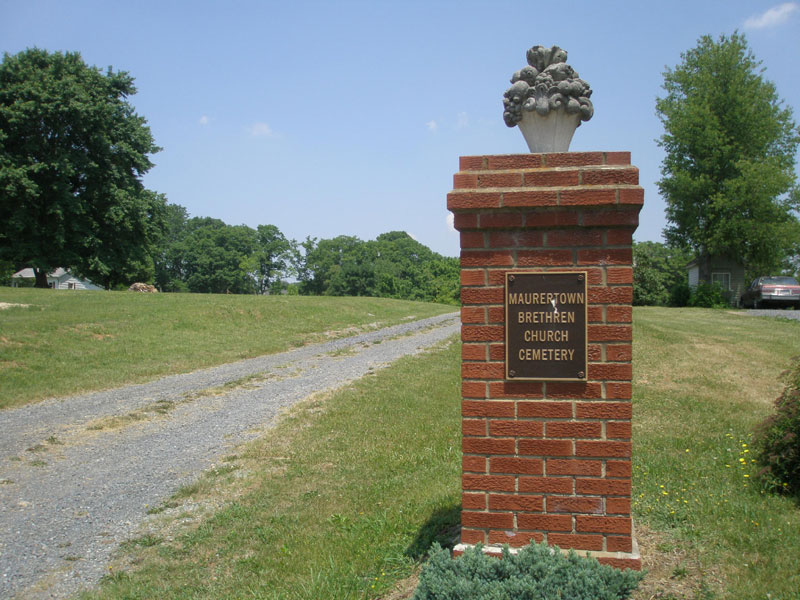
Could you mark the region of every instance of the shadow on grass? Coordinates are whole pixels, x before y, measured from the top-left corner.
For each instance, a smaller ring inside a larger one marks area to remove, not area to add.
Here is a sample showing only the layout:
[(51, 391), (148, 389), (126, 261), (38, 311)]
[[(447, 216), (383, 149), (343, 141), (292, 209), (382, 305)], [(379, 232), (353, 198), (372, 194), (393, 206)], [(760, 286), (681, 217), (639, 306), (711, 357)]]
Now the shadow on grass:
[(435, 510), (421, 527), (411, 544), (406, 548), (405, 555), (419, 561), (425, 558), (432, 544), (437, 541), (442, 547), (451, 549), (458, 543), (460, 535), (461, 509), (461, 504), (454, 504), (449, 506), (442, 507)]

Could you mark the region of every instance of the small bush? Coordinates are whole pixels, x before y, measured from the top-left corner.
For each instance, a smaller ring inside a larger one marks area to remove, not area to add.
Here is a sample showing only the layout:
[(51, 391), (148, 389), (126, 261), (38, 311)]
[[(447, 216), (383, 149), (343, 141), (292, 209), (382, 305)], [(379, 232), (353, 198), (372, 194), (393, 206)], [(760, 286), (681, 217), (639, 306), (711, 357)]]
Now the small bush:
[(800, 498), (800, 357), (795, 357), (793, 366), (782, 375), (787, 383), (782, 393), (775, 402), (775, 412), (759, 425), (755, 432), (754, 443), (757, 464), (761, 467), (759, 474), (762, 481), (768, 489), (785, 493)]
[(462, 556), (452, 560), (449, 552), (434, 544), (428, 561), (421, 572), (419, 583), (412, 600), (560, 600), (567, 598), (578, 600), (626, 600), (645, 574), (629, 570), (622, 571), (600, 564), (596, 559), (579, 557), (573, 550), (565, 557), (557, 547), (533, 544), (522, 549), (516, 554), (511, 554), (506, 546), (502, 560), (485, 555), (479, 546), (467, 549)]
[(729, 303), (726, 301), (725, 294), (722, 288), (718, 283), (710, 284), (701, 281), (692, 292), (688, 305), (695, 307), (716, 308), (728, 307)]
[(672, 287), (670, 291), (669, 306), (674, 307), (687, 307), (691, 298), (691, 289), (687, 282), (681, 282)]

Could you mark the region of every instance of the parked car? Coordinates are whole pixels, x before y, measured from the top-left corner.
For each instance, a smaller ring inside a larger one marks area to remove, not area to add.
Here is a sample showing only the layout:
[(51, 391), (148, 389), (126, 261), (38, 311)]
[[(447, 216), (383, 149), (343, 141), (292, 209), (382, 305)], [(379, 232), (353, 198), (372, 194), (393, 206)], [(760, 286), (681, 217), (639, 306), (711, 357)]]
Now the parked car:
[(784, 276), (763, 276), (755, 279), (741, 297), (741, 305), (747, 308), (762, 308), (768, 305), (777, 306), (792, 306), (796, 309), (800, 309), (800, 285), (795, 278)]

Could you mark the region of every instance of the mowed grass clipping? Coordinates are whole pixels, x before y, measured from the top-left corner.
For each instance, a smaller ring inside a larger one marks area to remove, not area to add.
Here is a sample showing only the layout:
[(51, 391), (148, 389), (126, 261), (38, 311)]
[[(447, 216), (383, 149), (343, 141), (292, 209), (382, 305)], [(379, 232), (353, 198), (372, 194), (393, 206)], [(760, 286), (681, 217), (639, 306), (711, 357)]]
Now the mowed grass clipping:
[(183, 294), (147, 294), (127, 292), (78, 291), (0, 288), (0, 303), (20, 305), (0, 310), (0, 409), (17, 406), (51, 397), (109, 388), (265, 354), (279, 352), (301, 345), (457, 310), (453, 306), (374, 298), (352, 298)]
[[(87, 598), (182, 598), (349, 599), (378, 597), (411, 573), (436, 537), (444, 542), (460, 519), (460, 345), (453, 339), (439, 348), (419, 356), (407, 358), (331, 396), (314, 398), (293, 410), (275, 429), (178, 494), (168, 504), (176, 518), (187, 519), (184, 502), (202, 504), (212, 498), (229, 497), (229, 504), (209, 518), (171, 534), (152, 530), (127, 544), (128, 556), (109, 571), (100, 590)], [(121, 573), (120, 564), (136, 565)]]

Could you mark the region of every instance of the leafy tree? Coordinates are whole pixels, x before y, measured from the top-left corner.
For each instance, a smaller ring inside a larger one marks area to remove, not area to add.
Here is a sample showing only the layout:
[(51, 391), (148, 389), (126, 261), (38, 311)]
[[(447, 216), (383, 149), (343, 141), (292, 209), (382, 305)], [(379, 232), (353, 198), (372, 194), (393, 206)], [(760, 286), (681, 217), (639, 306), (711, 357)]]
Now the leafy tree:
[(287, 239), (275, 225), (258, 225), (256, 233), (256, 245), (254, 251), (245, 261), (243, 266), (253, 277), (258, 293), (265, 294), (280, 284), (282, 279), (293, 273), (292, 260), (294, 256), (295, 242)]
[(153, 276), (152, 248), (163, 227), (164, 197), (144, 188), (140, 178), (153, 166), (147, 155), (158, 152), (145, 119), (135, 113), (127, 98), (137, 92), (129, 73), (86, 66), (79, 53), (52, 53), (34, 48), (12, 55), (4, 54), (0, 69), (0, 259), (34, 267), (37, 287), (47, 287), (46, 273), (59, 266), (70, 268), (107, 288), (134, 280), (150, 280)]
[(659, 188), (667, 203), (666, 215), (669, 222), (664, 234), (669, 245), (690, 247), (696, 254), (724, 255), (739, 260), (752, 271), (767, 273), (777, 269), (784, 258), (797, 252), (800, 241), (800, 225), (794, 212), (800, 207), (800, 195), (795, 185), (795, 156), (800, 138), (790, 109), (783, 107), (773, 84), (763, 78), (763, 70), (748, 47), (744, 36), (736, 33), (729, 37), (722, 35), (716, 43), (710, 36), (701, 37), (696, 47), (682, 54), (682, 63), (664, 74), (665, 96), (657, 100), (657, 111), (666, 130), (659, 143), (666, 151)]
[(649, 241), (633, 243), (634, 305), (656, 305), (663, 306), (669, 304), (671, 291), (687, 278), (686, 266), (691, 259), (691, 253), (684, 249), (673, 248), (661, 243)]
[(155, 257), (155, 284), (161, 291), (170, 292), (188, 291), (184, 278), (182, 262), (183, 250), (182, 241), (186, 234), (189, 215), (186, 208), (177, 204), (167, 204), (165, 212), (165, 221), (166, 227), (158, 241)]

